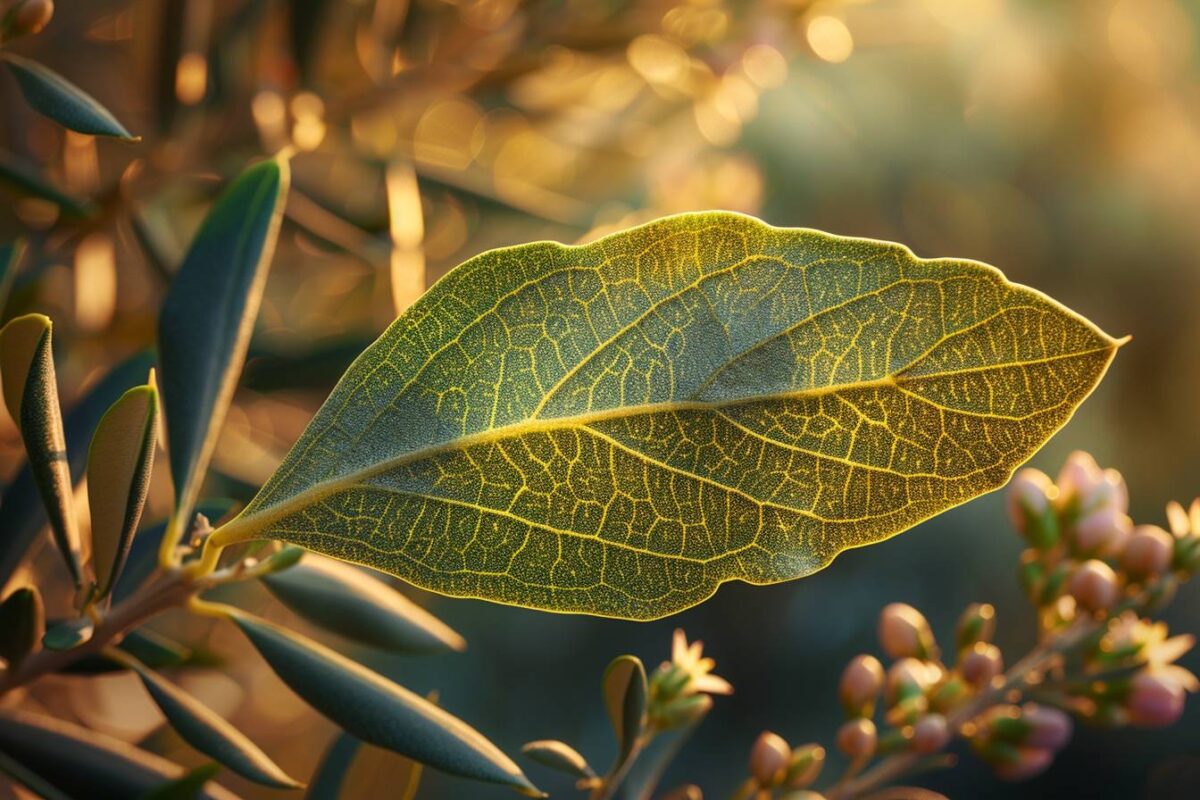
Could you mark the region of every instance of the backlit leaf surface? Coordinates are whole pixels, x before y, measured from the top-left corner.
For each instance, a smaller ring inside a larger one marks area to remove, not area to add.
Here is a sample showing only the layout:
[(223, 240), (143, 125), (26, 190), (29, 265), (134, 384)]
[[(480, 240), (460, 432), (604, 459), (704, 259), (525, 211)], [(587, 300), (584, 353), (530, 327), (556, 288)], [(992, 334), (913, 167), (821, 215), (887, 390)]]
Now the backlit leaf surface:
[(241, 516), (215, 535), (221, 544), (261, 537), (279, 538), (344, 560), (367, 564), (436, 591), (552, 610), (645, 619), (667, 615), (705, 600), (723, 581), (776, 582), (811, 574), (848, 548), (879, 541), (999, 485), (1065, 423), (1102, 376), (1119, 343), (1079, 316), (1034, 290), (1010, 283), (993, 267), (963, 260), (922, 260), (900, 245), (769, 226), (730, 212), (674, 216), (579, 247), (540, 243), (483, 253), (450, 272), (354, 362), (279, 470)]
[(4, 57), (25, 99), (35, 110), (66, 128), (80, 133), (119, 138), (128, 141), (137, 141), (141, 138), (134, 136), (102, 105), (90, 95), (52, 70), (39, 63), (7, 52)]

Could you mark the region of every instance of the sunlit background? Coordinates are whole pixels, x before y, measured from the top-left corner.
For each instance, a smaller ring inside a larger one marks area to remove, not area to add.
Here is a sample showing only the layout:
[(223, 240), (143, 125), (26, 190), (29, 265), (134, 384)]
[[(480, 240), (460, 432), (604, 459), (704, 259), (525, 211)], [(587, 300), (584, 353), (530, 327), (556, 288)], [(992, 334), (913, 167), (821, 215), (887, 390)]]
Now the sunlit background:
[[(108, 366), (153, 343), (158, 301), (213, 193), (252, 158), (294, 145), (294, 187), (246, 373), (217, 452), (208, 495), (247, 499), (271, 472), (352, 357), (448, 268), (485, 249), (544, 238), (576, 242), (671, 212), (722, 207), (754, 214), (771, 223), (906, 242), (918, 255), (979, 258), (1063, 301), (1115, 335), (1132, 334), (1105, 383), (1033, 463), (1051, 472), (1077, 447), (1127, 475), (1135, 520), (1161, 523), (1163, 503), (1200, 492), (1200, 4), (1186, 0), (950, 0), (676, 2), (461, 0), (100, 0), (60, 4), (48, 29), (16, 47), (57, 69), (103, 101), (143, 142), (133, 146), (67, 133), (27, 110), (7, 73), (0, 81), (0, 238), (33, 230), (33, 241), (3, 318), (36, 309), (55, 318), (62, 399), (67, 406)], [(794, 742), (830, 741), (839, 715), (834, 686), (846, 659), (873, 645), (876, 612), (890, 600), (916, 604), (946, 636), (967, 601), (995, 603), (1007, 655), (1031, 645), (1034, 621), (1014, 579), (1019, 543), (993, 494), (881, 545), (845, 554), (818, 576), (768, 588), (728, 585), (705, 605), (659, 623), (639, 624), (545, 614), (406, 591), (467, 636), (470, 652), (415, 660), (355, 653), (420, 693), (437, 688), (443, 703), (513, 754), (528, 739), (563, 738), (603, 765), (613, 753), (597, 683), (609, 658), (632, 651), (652, 666), (667, 656), (672, 627), (701, 639), (737, 692), (717, 705), (666, 777), (664, 788), (689, 780), (722, 798), (742, 779), (751, 740), (766, 727)], [(954, 798), (1155, 798), (1182, 773), (1200, 784), (1200, 702), (1193, 700), (1184, 721), (1167, 731), (1082, 731), (1049, 772), (1024, 785), (1001, 784), (967, 752), (958, 768), (924, 782)], [(181, 684), (233, 719), (293, 774), (308, 775), (333, 730), (287, 691), (232, 631), (178, 616), (162, 619), (225, 659), (221, 668), (182, 673)], [(21, 702), (152, 748), (188, 765), (202, 760), (170, 733), (133, 676), (44, 681)], [(410, 765), (378, 752), (356, 767), (352, 797), (387, 797)], [(507, 797), (505, 792), (427, 773), (420, 797)], [(1174, 631), (1200, 633), (1200, 586), (1186, 586), (1167, 618)], [(0, 424), (2, 479), (21, 463), (19, 436), (7, 416)], [(158, 470), (146, 520), (164, 517), (171, 497), (165, 469)], [(568, 782), (532, 765), (528, 774), (556, 796), (573, 796)], [(288, 615), (259, 591), (231, 599), (283, 620)], [(221, 781), (248, 797), (283, 796), (226, 775)], [(48, 551), (27, 567), (54, 566)]]

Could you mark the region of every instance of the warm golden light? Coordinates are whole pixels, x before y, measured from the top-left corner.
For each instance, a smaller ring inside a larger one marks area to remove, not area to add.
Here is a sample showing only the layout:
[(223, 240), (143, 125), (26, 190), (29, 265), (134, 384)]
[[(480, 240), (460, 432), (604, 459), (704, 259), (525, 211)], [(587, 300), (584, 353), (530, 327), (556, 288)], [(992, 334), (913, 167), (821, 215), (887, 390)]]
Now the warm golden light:
[(846, 61), (853, 52), (854, 44), (850, 30), (843, 21), (835, 17), (823, 15), (812, 18), (807, 24), (805, 31), (806, 40), (818, 58), (831, 63), (840, 63)]

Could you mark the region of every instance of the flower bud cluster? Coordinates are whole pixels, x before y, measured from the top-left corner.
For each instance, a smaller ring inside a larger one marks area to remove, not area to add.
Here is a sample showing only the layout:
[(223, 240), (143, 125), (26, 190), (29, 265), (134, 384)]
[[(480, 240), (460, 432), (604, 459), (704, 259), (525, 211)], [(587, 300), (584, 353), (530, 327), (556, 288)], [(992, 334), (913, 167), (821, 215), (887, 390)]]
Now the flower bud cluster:
[(781, 736), (769, 731), (764, 731), (755, 742), (751, 750), (749, 762), (749, 770), (755, 791), (770, 790), (775, 788), (804, 789), (817, 780), (823, 768), (826, 754), (824, 748), (814, 743), (806, 744), (793, 748)]
[(1070, 716), (1056, 708), (1026, 702), (1023, 706), (1004, 704), (991, 707), (974, 723), (970, 741), (974, 750), (992, 766), (998, 777), (1014, 781), (1025, 780), (1045, 770), (1053, 760), (1055, 754), (1065, 746), (1071, 737), (1073, 725)]

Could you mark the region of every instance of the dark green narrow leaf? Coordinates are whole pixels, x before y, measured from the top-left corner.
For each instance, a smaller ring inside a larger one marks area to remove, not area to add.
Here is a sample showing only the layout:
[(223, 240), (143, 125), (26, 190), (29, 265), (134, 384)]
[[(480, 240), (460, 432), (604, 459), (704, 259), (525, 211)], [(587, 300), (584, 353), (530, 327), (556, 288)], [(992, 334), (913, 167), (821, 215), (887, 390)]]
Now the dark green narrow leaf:
[(428, 701), (372, 671), (319, 644), (245, 612), (229, 609), (232, 618), (274, 671), (296, 693), (329, 719), (363, 741), (388, 749), (448, 773), (509, 786), (528, 796), (542, 796), (516, 765), (490, 741), (461, 720)]
[[(165, 782), (181, 777), (184, 773), (183, 768), (160, 757), (95, 731), (85, 729), (60, 720), (17, 710), (7, 710), (0, 714), (0, 751), (19, 762), (27, 769), (69, 796), (91, 800), (128, 800), (142, 796)], [(195, 796), (207, 800), (237, 800), (237, 796), (215, 784), (208, 784)]]
[[(149, 352), (143, 351), (114, 366), (84, 395), (66, 415), (64, 422), (68, 461), (72, 483), (78, 483), (84, 472), (89, 443), (100, 418), (110, 406), (124, 391), (142, 381), (154, 361)], [(47, 521), (45, 508), (40, 500), (31, 468), (28, 462), (4, 491), (3, 511), (0, 515), (0, 584), (6, 583), (22, 559), (30, 544)]]
[(220, 772), (220, 765), (215, 763), (208, 763), (195, 768), (178, 778), (163, 784), (155, 789), (143, 795), (139, 800), (194, 800), (205, 784)]
[(391, 586), (355, 567), (310, 552), (294, 567), (262, 577), (263, 582), (276, 597), (294, 612), (331, 631), (374, 647), (400, 652), (462, 651), (467, 644), (460, 635), (431, 614), (410, 601)]
[(42, 640), (43, 645), (49, 650), (64, 651), (73, 649), (89, 641), (94, 633), (94, 624), (90, 618), (84, 617), (49, 624)]
[(0, 771), (30, 791), (41, 800), (73, 800), (37, 774), (6, 754), (0, 751)]
[(125, 564), (147, 497), (153, 464), (158, 414), (158, 396), (152, 377), (148, 384), (129, 390), (114, 404), (100, 421), (90, 446), (87, 473), (92, 526), (93, 561), (97, 587), (97, 597), (103, 598), (111, 591)]
[(52, 324), (49, 318), (39, 314), (30, 314), (10, 320), (0, 332), (0, 371), (2, 375), (4, 400), (12, 417), (18, 424), (35, 481), (48, 513), (54, 538), (76, 587), (82, 587), (80, 535), (73, 506), (73, 486), (68, 461), (52, 351)]
[(551, 768), (571, 775), (578, 778), (588, 779), (597, 778), (596, 774), (581, 754), (573, 748), (563, 742), (555, 740), (540, 740), (527, 743), (522, 748), (522, 752), (533, 760)]
[(241, 369), (273, 254), (289, 182), (289, 166), (282, 156), (249, 167), (218, 199), (199, 229), (169, 289), (159, 317), (161, 384), (168, 436), (170, 463), (176, 494), (176, 507), (164, 544), (173, 547), (186, 528)]
[(155, 673), (127, 654), (115, 648), (109, 648), (104, 654), (136, 671), (153, 699), (177, 733), (193, 747), (235, 772), (252, 781), (275, 788), (298, 788), (303, 785), (287, 775), (259, 748), (231, 724), (195, 698)]
[(16, 80), (20, 89), (26, 100), (36, 111), (69, 129), (80, 133), (118, 138), (128, 141), (139, 141), (140, 137), (134, 136), (103, 106), (91, 96), (55, 72), (37, 62), (6, 52), (3, 56)]
[(339, 800), (343, 784), (352, 764), (360, 749), (361, 741), (350, 734), (343, 731), (336, 737), (327, 750), (306, 792), (305, 800)]
[(96, 208), (91, 202), (70, 196), (47, 180), (34, 165), (25, 162), (6, 150), (0, 149), (0, 178), (25, 193), (56, 204), (66, 213), (75, 217), (89, 217), (95, 214)]
[(619, 750), (618, 763), (623, 763), (632, 751), (641, 730), (646, 709), (647, 685), (645, 669), (640, 659), (631, 655), (622, 655), (613, 660), (606, 669), (603, 679), (603, 692), (606, 709), (617, 738)]
[(0, 605), (0, 654), (8, 663), (12, 669), (25, 657), (39, 647), (45, 630), (44, 609), (40, 594), (35, 587), (22, 587), (11, 592)]
[(653, 738), (632, 764), (620, 786), (614, 794), (615, 800), (651, 800), (665, 771), (696, 727), (692, 725), (681, 728), (666, 731)]
[[(132, 656), (147, 667), (157, 669), (184, 666), (193, 660), (194, 654), (190, 648), (147, 628), (128, 632), (117, 647)], [(127, 665), (119, 663), (98, 654), (89, 654), (72, 662), (60, 671), (68, 674), (91, 675), (111, 673), (129, 669)]]
[(17, 266), (25, 247), (24, 241), (20, 239), (0, 246), (0, 322), (4, 317), (3, 313), (15, 277)]

